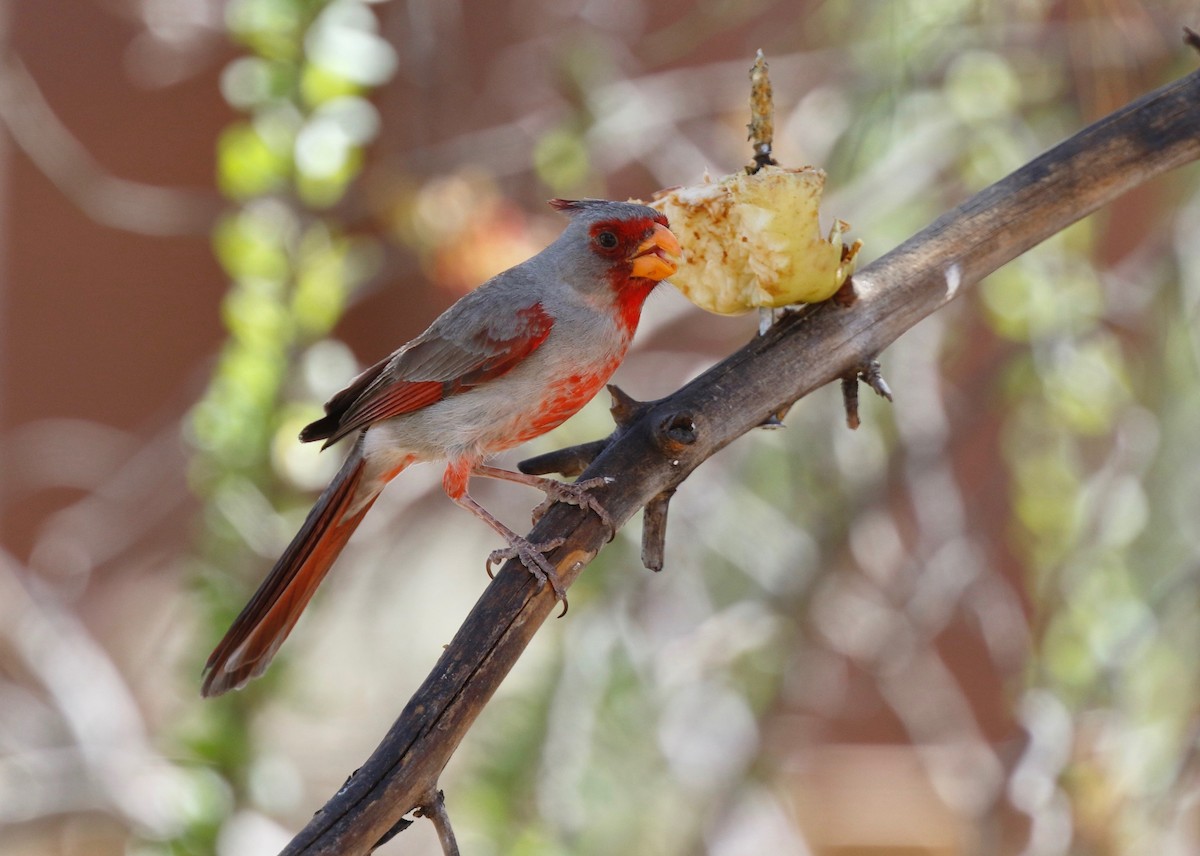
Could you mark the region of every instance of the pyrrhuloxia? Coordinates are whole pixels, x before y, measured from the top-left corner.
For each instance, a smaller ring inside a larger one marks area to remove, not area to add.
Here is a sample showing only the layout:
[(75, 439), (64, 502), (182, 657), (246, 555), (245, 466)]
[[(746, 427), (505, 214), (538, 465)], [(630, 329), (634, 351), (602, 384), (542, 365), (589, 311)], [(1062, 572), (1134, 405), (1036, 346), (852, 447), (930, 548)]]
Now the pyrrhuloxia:
[(505, 538), (510, 547), (494, 552), (491, 559), (515, 556), (538, 578), (562, 594), (552, 567), (542, 554), (549, 546), (529, 543), (482, 508), (466, 491), (471, 475), (500, 478), (538, 487), (547, 493), (547, 502), (559, 499), (603, 512), (588, 494), (589, 484), (570, 485), (486, 466), (486, 458), (551, 430), (576, 412), (600, 390), (624, 358), (650, 291), (675, 270), (680, 247), (663, 214), (638, 204), (594, 200), (550, 202), (572, 219), (560, 238), (536, 256), (500, 274), (456, 302), (422, 334), (357, 377), (325, 405), (326, 415), (301, 431), (301, 441), (324, 440), (326, 446), (352, 434), (356, 440), (341, 469), (317, 501), (300, 530), (207, 661), (202, 695), (214, 696), (239, 687), (265, 670), (334, 560), (388, 481), (414, 462), (446, 460), (442, 486), (454, 502), (472, 512)]

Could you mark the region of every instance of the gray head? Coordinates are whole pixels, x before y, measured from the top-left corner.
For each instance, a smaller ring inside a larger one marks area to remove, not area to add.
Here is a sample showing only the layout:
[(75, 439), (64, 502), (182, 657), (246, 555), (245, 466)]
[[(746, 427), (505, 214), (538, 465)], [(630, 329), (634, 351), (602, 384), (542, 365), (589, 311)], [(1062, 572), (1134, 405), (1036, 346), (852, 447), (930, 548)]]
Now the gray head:
[(641, 204), (594, 199), (572, 200), (554, 199), (548, 204), (571, 217), (571, 221), (564, 233), (545, 251), (554, 258), (561, 276), (577, 288), (592, 291), (611, 288), (620, 302), (634, 301), (640, 313), (641, 303), (657, 283), (674, 273), (677, 259), (681, 252), (677, 239), (669, 230), (667, 219), (662, 213)]

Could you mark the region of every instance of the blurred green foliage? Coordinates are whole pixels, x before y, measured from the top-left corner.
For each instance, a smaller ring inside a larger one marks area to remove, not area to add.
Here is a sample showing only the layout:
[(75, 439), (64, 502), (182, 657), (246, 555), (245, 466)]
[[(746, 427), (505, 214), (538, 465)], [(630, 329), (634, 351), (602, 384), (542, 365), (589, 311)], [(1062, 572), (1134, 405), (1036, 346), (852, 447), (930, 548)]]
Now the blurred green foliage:
[[(228, 127), (217, 142), (217, 182), (231, 203), (212, 234), (214, 251), (231, 282), (221, 312), (228, 334), (208, 389), (192, 410), (187, 431), (195, 450), (190, 480), (209, 506), (199, 556), (201, 589), (209, 606), (207, 637), (214, 643), (247, 598), (261, 565), (246, 561), (247, 532), (282, 530), (262, 501), (263, 493), (276, 502), (291, 491), (274, 468), (273, 448), (281, 432), (293, 443), (297, 422), (290, 403), (298, 391), (293, 368), (302, 349), (329, 336), (354, 289), (370, 275), (374, 256), (373, 239), (347, 236), (334, 216), (320, 212), (341, 200), (362, 166), (362, 148), (372, 140), (380, 123), (367, 94), (391, 75), (395, 62), (391, 48), (378, 36), (376, 19), (367, 4), (353, 0), (235, 0), (225, 8), (230, 35), (248, 52), (228, 65), (221, 83), (227, 101), (245, 116)], [(181, 725), (181, 738), (197, 761), (219, 771), (231, 784), (233, 797), (220, 800), (168, 848), (173, 853), (211, 854), (224, 823), (248, 792), (248, 777), (257, 757), (250, 729), (265, 689), (254, 688), (204, 706), (202, 713)], [(271, 539), (256, 545), (267, 555), (278, 547)]]

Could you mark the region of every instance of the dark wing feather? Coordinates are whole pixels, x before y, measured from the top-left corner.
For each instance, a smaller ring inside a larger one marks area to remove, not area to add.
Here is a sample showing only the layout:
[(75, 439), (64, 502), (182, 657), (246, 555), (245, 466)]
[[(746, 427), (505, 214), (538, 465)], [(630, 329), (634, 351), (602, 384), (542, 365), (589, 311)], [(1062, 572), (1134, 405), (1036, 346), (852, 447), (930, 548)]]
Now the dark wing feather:
[(417, 410), (501, 376), (518, 364), (546, 340), (554, 321), (538, 302), (516, 313), (516, 325), (510, 319), (502, 333), (496, 323), (485, 324), (479, 332), (461, 342), (437, 334), (438, 325), (400, 351), (377, 363), (356, 378), (325, 405), (326, 415), (305, 427), (299, 436), (302, 441), (326, 440), (326, 446), (374, 422)]

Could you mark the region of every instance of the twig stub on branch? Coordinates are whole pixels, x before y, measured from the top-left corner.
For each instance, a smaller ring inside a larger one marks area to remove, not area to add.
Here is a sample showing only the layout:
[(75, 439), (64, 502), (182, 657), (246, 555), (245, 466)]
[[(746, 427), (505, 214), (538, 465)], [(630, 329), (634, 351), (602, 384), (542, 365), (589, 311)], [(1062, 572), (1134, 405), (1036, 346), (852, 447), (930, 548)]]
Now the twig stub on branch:
[(841, 380), (844, 407), (848, 427), (853, 430), (857, 429), (860, 425), (858, 387), (860, 381), (870, 387), (876, 394), (890, 402), (894, 400), (891, 389), (882, 375), (879, 360), (871, 359), (844, 375)]
[(761, 48), (757, 53), (755, 61), (750, 71), (751, 89), (750, 104), (751, 120), (748, 126), (749, 136), (753, 150), (753, 161), (745, 170), (752, 175), (766, 165), (776, 165), (772, 152), (774, 127), (773, 92), (769, 76), (769, 70)]
[(436, 830), (444, 856), (461, 856), (445, 805), (443, 790), (438, 789), (414, 812), (415, 816), (428, 818)]
[(676, 490), (670, 489), (658, 494), (646, 504), (643, 515), (641, 559), (644, 567), (656, 573), (661, 571), (665, 564), (665, 541), (669, 504)]

